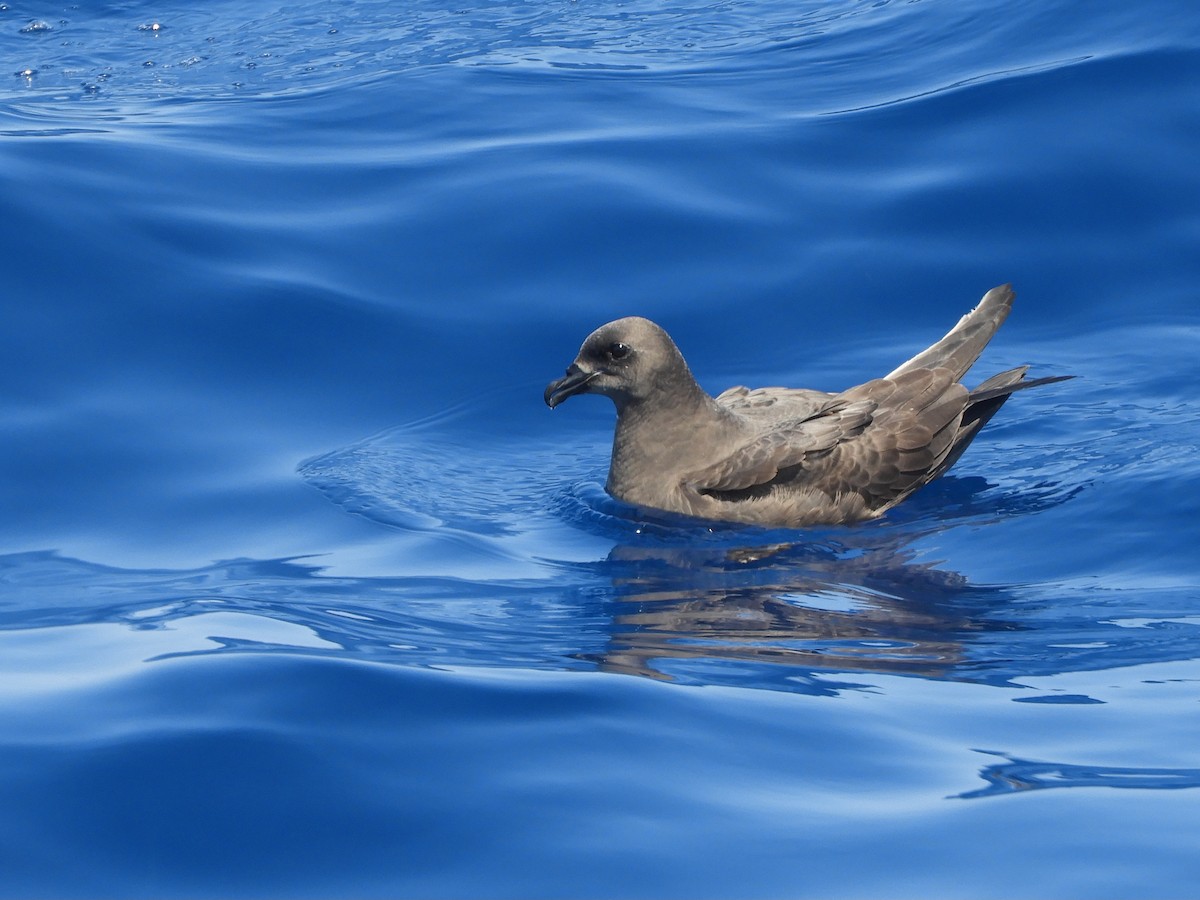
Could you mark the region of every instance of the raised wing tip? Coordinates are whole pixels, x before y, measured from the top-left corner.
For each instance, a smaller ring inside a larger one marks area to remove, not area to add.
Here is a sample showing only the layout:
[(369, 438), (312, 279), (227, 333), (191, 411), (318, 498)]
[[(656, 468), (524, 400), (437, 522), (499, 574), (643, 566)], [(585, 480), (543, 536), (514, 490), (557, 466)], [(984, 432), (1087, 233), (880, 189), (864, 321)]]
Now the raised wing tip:
[(979, 304), (981, 306), (991, 303), (1003, 303), (1011, 305), (1012, 300), (1015, 298), (1015, 292), (1012, 287), (1011, 283), (1006, 283), (993, 288), (985, 293)]

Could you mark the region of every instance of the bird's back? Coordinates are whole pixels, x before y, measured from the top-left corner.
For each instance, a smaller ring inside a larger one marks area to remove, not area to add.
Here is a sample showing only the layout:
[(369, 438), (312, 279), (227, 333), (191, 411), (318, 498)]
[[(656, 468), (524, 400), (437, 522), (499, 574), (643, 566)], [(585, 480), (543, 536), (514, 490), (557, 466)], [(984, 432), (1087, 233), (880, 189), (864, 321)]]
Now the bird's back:
[(830, 393), (811, 389), (772, 387), (751, 389), (741, 385), (726, 390), (715, 398), (718, 404), (731, 412), (760, 422), (785, 421), (808, 418), (827, 404), (834, 395)]

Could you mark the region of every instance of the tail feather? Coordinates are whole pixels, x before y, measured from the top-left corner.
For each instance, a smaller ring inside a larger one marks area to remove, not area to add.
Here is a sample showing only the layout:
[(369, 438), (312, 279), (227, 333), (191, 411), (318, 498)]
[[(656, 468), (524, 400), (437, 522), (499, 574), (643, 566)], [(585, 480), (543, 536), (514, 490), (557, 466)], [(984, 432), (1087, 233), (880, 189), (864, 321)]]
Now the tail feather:
[[(1059, 376), (1048, 376), (1027, 380), (1019, 378), (1012, 383), (1003, 385), (991, 385), (990, 383), (1000, 376), (989, 379), (974, 390), (970, 392), (969, 401), (973, 405), (997, 398), (1006, 398), (1014, 392), (1030, 388), (1067, 380), (1077, 377), (1073, 375), (1061, 375)], [(1027, 367), (1021, 367), (1022, 376)], [(1010, 370), (1014, 372), (1019, 370)]]
[(1004, 404), (1014, 392), (1029, 388), (1062, 381), (1077, 377), (1072, 375), (1042, 377), (1028, 380), (1024, 378), (1029, 366), (1022, 366), (996, 374), (984, 381), (968, 395), (968, 404), (962, 415), (962, 419), (949, 452), (931, 476), (930, 481), (938, 477), (954, 465), (979, 432)]

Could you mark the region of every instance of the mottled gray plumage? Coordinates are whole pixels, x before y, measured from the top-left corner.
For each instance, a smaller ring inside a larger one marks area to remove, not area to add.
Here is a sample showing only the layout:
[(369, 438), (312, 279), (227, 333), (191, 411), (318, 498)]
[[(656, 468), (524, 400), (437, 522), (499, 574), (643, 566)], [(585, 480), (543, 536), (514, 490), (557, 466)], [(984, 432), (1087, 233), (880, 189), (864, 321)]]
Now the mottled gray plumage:
[(655, 323), (634, 316), (610, 322), (589, 335), (565, 376), (546, 387), (545, 400), (551, 408), (578, 392), (605, 394), (613, 400), (618, 412), (607, 490), (628, 503), (707, 519), (789, 527), (857, 522), (877, 517), (947, 470), (1013, 391), (1061, 380), (1069, 376), (1025, 380), (1026, 366), (1004, 371), (969, 391), (960, 381), (1006, 318), (1015, 295), (1008, 284), (991, 290), (946, 336), (887, 375), (836, 394), (807, 389), (734, 387), (713, 398), (700, 388), (671, 338)]

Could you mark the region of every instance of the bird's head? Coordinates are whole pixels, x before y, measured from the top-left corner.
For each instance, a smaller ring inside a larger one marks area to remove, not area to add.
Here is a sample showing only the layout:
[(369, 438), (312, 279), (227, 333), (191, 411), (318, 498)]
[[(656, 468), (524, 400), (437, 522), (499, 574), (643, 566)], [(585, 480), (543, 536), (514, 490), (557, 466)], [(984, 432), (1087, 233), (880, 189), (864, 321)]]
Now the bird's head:
[(564, 377), (550, 383), (544, 393), (545, 401), (552, 409), (571, 396), (581, 393), (594, 393), (611, 397), (619, 411), (631, 404), (641, 402), (663, 390), (671, 381), (692, 379), (682, 356), (672, 340), (662, 328), (645, 318), (627, 317), (606, 324), (589, 335)]

